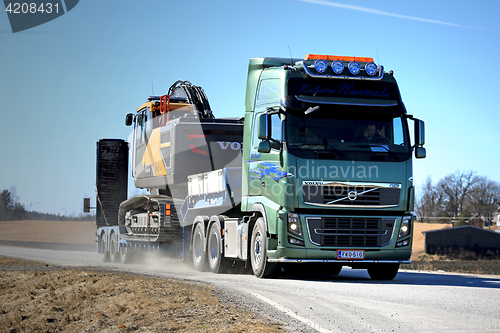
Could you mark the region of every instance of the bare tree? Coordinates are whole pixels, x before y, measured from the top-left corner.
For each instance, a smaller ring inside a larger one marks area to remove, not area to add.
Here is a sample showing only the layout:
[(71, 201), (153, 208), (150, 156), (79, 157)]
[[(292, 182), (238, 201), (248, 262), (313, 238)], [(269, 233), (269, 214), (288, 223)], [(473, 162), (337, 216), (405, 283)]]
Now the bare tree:
[(432, 181), (430, 177), (428, 177), (422, 190), (422, 194), (416, 199), (415, 207), (416, 205), (416, 213), (420, 219), (426, 219), (430, 217), (436, 217), (444, 215), (443, 208), (444, 196), (442, 192), (438, 190), (437, 186), (433, 185)]
[(444, 195), (444, 202), (443, 202), (447, 215), (455, 219), (456, 219), (463, 213), (465, 204), (471, 193), (474, 184), (477, 178), (474, 171), (456, 171), (456, 172), (447, 176), (438, 182), (437, 187), (438, 191), (442, 191)]
[(500, 185), (498, 182), (492, 181), (486, 177), (480, 176), (481, 177), (476, 177), (476, 181), (473, 185), (471, 190), (468, 204), (470, 205), (472, 211), (479, 216), (484, 218), (489, 221), (491, 221), (492, 216), (498, 207), (497, 203), (500, 203)]

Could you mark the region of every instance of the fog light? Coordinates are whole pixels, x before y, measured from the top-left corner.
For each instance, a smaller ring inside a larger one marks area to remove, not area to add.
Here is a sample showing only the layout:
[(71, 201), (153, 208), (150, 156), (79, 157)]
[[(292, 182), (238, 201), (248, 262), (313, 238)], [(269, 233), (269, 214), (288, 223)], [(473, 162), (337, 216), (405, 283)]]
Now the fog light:
[(304, 246), (304, 242), (303, 241), (289, 236), (288, 238), (288, 242), (293, 245), (295, 245)]
[(396, 247), (401, 247), (410, 245), (409, 244), (409, 240), (407, 239), (408, 240), (401, 241), (396, 244)]

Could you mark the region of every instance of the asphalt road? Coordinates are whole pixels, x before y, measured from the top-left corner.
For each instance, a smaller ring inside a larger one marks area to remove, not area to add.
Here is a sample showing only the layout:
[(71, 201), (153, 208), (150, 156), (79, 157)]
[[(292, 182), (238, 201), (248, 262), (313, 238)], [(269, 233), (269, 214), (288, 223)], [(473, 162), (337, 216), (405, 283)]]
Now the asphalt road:
[(251, 307), (284, 323), (283, 327), (292, 331), (323, 332), (500, 332), (500, 276), (487, 276), (401, 271), (394, 281), (371, 281), (365, 270), (355, 270), (344, 268), (340, 275), (315, 278), (283, 277), (273, 280), (259, 279), (247, 274), (217, 274), (196, 272), (174, 260), (149, 258), (145, 265), (129, 265), (102, 263), (98, 254), (86, 252), (49, 250), (8, 247), (0, 247), (0, 255), (37, 260), (52, 264), (68, 266), (86, 266), (103, 267), (187, 280), (206, 282), (229, 292), (234, 301), (241, 302), (246, 307)]

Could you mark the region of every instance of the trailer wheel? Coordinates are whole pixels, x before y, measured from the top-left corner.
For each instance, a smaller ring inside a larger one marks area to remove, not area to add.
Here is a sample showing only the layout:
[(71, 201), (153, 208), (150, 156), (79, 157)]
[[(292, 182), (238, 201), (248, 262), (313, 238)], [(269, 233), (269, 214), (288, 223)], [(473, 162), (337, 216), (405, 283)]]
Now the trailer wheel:
[(120, 262), (120, 255), (118, 251), (117, 250), (117, 246), (116, 235), (113, 233), (111, 233), (110, 236), (110, 248), (109, 253), (110, 261), (115, 263)]
[(192, 255), (194, 267), (197, 271), (203, 271), (205, 265), (206, 257), (206, 244), (203, 229), (201, 224), (197, 224), (193, 233), (192, 244)]
[(122, 263), (127, 264), (131, 263), (133, 258), (133, 254), (131, 251), (131, 249), (129, 249), (125, 246), (121, 246), (119, 252), (120, 258)]
[(109, 262), (110, 260), (110, 256), (108, 251), (107, 250), (106, 234), (104, 232), (101, 236), (100, 241), (100, 246), (101, 260), (104, 262)]
[(272, 263), (267, 261), (267, 234), (263, 218), (258, 218), (254, 226), (252, 233), (251, 241), (250, 258), (252, 268), (254, 275), (260, 278), (272, 278), (276, 277), (280, 274), (281, 270), (281, 266), (277, 263)]
[(222, 249), (221, 228), (218, 223), (213, 223), (210, 227), (209, 232), (207, 238), (207, 250), (208, 262), (211, 272), (216, 273), (223, 273), (227, 272), (229, 268), (231, 263), (227, 258), (223, 257)]
[(393, 280), (396, 276), (398, 273), (399, 268), (400, 264), (375, 264), (367, 268), (368, 273), (372, 280)]

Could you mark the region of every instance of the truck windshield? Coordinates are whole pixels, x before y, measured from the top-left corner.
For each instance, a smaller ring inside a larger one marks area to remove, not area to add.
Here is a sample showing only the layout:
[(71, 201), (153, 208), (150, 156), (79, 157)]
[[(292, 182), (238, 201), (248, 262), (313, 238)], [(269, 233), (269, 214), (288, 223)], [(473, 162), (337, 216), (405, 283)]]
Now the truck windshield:
[(321, 110), (307, 115), (302, 111), (287, 112), (286, 121), (286, 135), (287, 147), (291, 153), (304, 158), (331, 159), (338, 159), (368, 161), (401, 161), (410, 157), (410, 146), (406, 120), (400, 115), (370, 112), (355, 112), (346, 108), (345, 112), (330, 112)]

